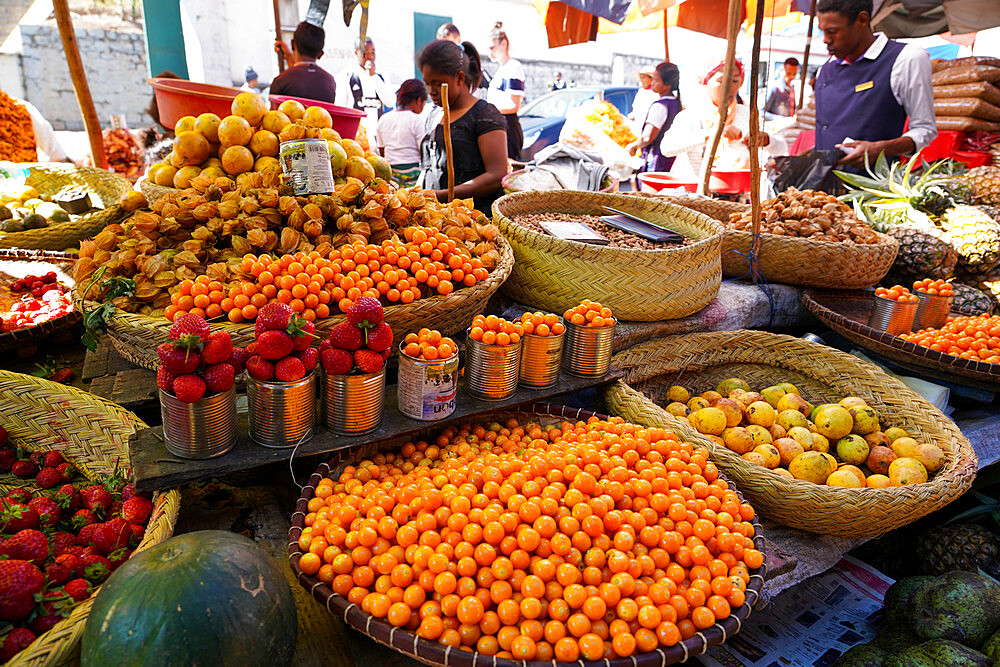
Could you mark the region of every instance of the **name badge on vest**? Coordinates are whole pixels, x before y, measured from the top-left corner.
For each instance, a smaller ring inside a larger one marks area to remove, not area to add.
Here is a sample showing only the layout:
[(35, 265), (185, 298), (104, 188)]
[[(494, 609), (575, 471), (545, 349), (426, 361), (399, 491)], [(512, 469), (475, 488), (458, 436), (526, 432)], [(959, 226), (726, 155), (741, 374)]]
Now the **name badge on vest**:
[(869, 81), (856, 85), (854, 89), (856, 93), (864, 91), (873, 88), (874, 84), (873, 80), (869, 80)]

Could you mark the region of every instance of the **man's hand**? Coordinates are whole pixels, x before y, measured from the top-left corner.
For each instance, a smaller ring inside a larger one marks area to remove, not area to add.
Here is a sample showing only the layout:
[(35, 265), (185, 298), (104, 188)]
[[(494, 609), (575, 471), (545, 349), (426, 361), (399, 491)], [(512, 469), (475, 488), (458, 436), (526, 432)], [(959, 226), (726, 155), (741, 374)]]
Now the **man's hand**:
[(881, 142), (859, 141), (854, 141), (836, 145), (836, 148), (846, 150), (847, 154), (839, 160), (838, 164), (848, 166), (863, 167), (865, 163), (865, 156), (867, 153), (869, 163), (873, 163), (879, 153), (884, 150)]
[[(768, 133), (762, 131), (758, 135), (759, 147), (763, 148), (770, 144), (770, 138)], [(742, 142), (745, 145), (749, 148), (749, 144), (750, 138), (748, 134), (747, 136), (743, 137)]]
[(639, 140), (629, 143), (625, 148), (629, 155), (632, 156), (636, 155), (639, 149)]
[(294, 57), (292, 52), (288, 45), (282, 40), (276, 40), (274, 46), (275, 51), (283, 56), (285, 60), (289, 65), (294, 64)]
[(738, 140), (743, 136), (740, 129), (733, 125), (729, 125), (724, 128), (723, 135), (726, 139), (733, 141)]

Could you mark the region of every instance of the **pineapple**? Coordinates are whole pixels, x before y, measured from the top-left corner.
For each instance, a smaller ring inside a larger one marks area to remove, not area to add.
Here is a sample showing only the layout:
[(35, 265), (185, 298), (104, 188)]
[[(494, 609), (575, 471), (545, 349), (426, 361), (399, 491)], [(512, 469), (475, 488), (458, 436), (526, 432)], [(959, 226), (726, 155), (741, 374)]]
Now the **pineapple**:
[(966, 174), (975, 203), (991, 205), (1000, 205), (1000, 167), (994, 166), (985, 166), (972, 169)]
[(974, 572), (981, 570), (994, 577), (1000, 575), (1000, 540), (995, 533), (976, 524), (946, 524), (924, 534), (923, 538), (917, 542), (915, 551), (912, 555), (918, 570), (927, 575), (939, 575), (947, 572), (959, 570)]
[(967, 205), (958, 205), (945, 211), (938, 221), (942, 228), (949, 234), (959, 258), (957, 270), (964, 275), (980, 276), (986, 274), (1000, 263), (1000, 224), (981, 209)]
[[(947, 278), (954, 270), (958, 261), (958, 255), (953, 247), (949, 236), (928, 220), (916, 220), (885, 226), (885, 233), (899, 241), (899, 249), (897, 257), (887, 277), (894, 283), (907, 284), (924, 278), (941, 279)], [(875, 225), (876, 230), (881, 231), (880, 225)]]
[(983, 314), (992, 315), (997, 306), (997, 301), (992, 294), (973, 286), (960, 283), (952, 283), (955, 295), (953, 302), (953, 308), (962, 312), (976, 315)]

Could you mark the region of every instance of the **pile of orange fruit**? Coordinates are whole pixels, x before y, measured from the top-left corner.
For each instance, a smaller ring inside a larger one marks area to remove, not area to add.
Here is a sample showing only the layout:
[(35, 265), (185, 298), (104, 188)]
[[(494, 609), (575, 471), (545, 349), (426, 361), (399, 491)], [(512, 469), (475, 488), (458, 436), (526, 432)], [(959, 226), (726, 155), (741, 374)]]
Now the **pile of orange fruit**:
[(379, 454), (317, 483), (297, 546), (303, 551), (298, 567), (376, 618), (445, 645), (516, 660), (573, 661), (625, 657), (675, 644), (713, 625), (743, 605), (751, 571), (762, 566), (765, 556), (754, 547), (754, 509), (729, 488), (704, 450), (681, 440), (664, 428), (644, 428), (616, 418), (543, 425), (519, 420), (445, 427), (435, 438), (405, 444), (397, 451)]
[(923, 329), (914, 333), (901, 334), (901, 338), (917, 345), (961, 358), (988, 363), (1000, 363), (1000, 316), (978, 315), (980, 316), (964, 316), (951, 318), (939, 329)]
[(875, 291), (876, 296), (882, 297), (887, 299), (896, 301), (900, 303), (914, 303), (918, 302), (918, 297), (906, 288), (900, 285), (896, 285), (890, 288), (878, 287)]
[[(409, 303), (434, 294), (446, 295), (461, 287), (470, 287), (490, 276), (480, 259), (467, 256), (454, 240), (431, 228), (407, 227), (403, 231), (406, 242), (395, 239), (386, 240), (380, 245), (357, 243), (342, 246), (325, 257), (316, 252), (288, 254), (275, 258), (268, 255), (244, 255), (239, 271), (253, 279), (241, 280), (226, 291), (220, 284), (208, 294), (209, 301), (199, 306), (186, 281), (181, 284), (163, 314), (171, 322), (180, 314), (193, 312), (209, 319), (225, 315), (233, 323), (255, 320), (259, 308), (271, 301), (284, 302), (308, 321), (323, 319), (339, 312), (347, 312), (359, 297), (368, 296), (380, 299), (384, 304)], [(218, 304), (219, 308), (210, 308), (211, 304)]]
[(409, 333), (404, 337), (402, 353), (410, 357), (430, 361), (449, 358), (457, 352), (458, 347), (454, 340), (448, 337), (443, 337), (440, 331), (423, 328), (416, 333)]
[(519, 343), (524, 333), (523, 325), (519, 322), (512, 322), (494, 315), (484, 316), (480, 314), (475, 316), (470, 326), (468, 335), (472, 339), (487, 345), (505, 346)]
[(521, 325), (525, 335), (532, 335), (544, 337), (561, 335), (565, 330), (565, 326), (562, 324), (557, 315), (537, 311), (532, 313), (525, 312), (521, 318)]
[(913, 291), (920, 292), (930, 295), (949, 296), (954, 296), (953, 287), (951, 283), (943, 279), (934, 280), (926, 278), (913, 283)]
[(609, 308), (603, 306), (599, 303), (588, 300), (584, 300), (579, 305), (567, 310), (564, 314), (565, 320), (579, 326), (600, 327), (613, 325), (615, 322), (612, 312)]

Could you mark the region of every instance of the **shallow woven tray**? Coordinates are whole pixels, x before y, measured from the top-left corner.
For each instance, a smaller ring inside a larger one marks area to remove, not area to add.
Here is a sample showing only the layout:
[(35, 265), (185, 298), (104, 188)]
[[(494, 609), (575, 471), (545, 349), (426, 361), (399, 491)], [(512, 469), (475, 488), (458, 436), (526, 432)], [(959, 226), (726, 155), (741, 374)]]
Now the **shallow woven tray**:
[[(394, 334), (394, 344), (398, 344), (407, 333), (416, 331), (423, 327), (440, 330), (445, 335), (455, 334), (467, 328), (475, 315), (482, 312), (490, 298), (510, 274), (514, 259), (510, 245), (500, 235), (496, 241), (501, 256), (498, 264), (486, 280), (469, 287), (458, 289), (446, 296), (436, 295), (406, 304), (399, 303), (385, 307), (385, 319), (392, 327)], [(171, 323), (164, 318), (153, 318), (118, 310), (108, 324), (108, 333), (115, 348), (124, 358), (137, 365), (154, 371), (159, 363), (156, 347), (167, 340)], [(254, 324), (237, 324), (213, 320), (212, 329), (229, 331), (235, 346), (245, 346), (254, 341)], [(345, 319), (342, 313), (316, 322), (316, 334), (322, 337), (329, 334), (330, 330)], [(83, 309), (81, 288), (73, 290), (73, 302), (79, 311)], [(96, 304), (88, 301), (85, 308), (93, 308)]]
[[(130, 412), (106, 400), (73, 388), (31, 376), (0, 370), (0, 420), (15, 443), (29, 451), (58, 451), (89, 479), (128, 467), (128, 440), (134, 431), (146, 428), (145, 424)], [(75, 607), (70, 616), (39, 637), (6, 665), (21, 667), (28, 665), (62, 665), (79, 663), (79, 639), (98, 588), (90, 597)], [(179, 490), (154, 493), (154, 507), (142, 541), (135, 552), (149, 548), (166, 540), (172, 535), (180, 504)], [(6, 492), (5, 484), (0, 481), (0, 491)]]
[(30, 170), (26, 184), (36, 189), (41, 195), (50, 197), (69, 190), (80, 189), (89, 192), (93, 207), (101, 209), (64, 223), (54, 224), (46, 228), (9, 233), (0, 233), (0, 248), (10, 248), (60, 250), (75, 247), (80, 240), (96, 235), (107, 225), (117, 222), (125, 216), (118, 203), (132, 188), (131, 184), (122, 176), (106, 170), (61, 163), (29, 163), (22, 165)]
[[(449, 667), (526, 667), (530, 665), (557, 665), (555, 661), (549, 662), (533, 661), (527, 662), (481, 655), (472, 651), (454, 650), (439, 643), (423, 639), (402, 628), (395, 628), (383, 620), (377, 619), (337, 594), (313, 576), (303, 574), (298, 565), (302, 553), (297, 543), (303, 527), (309, 499), (313, 497), (313, 490), (320, 479), (336, 475), (346, 466), (417, 437), (413, 436), (372, 444), (356, 450), (339, 452), (327, 463), (321, 464), (304, 487), (292, 517), (288, 548), (291, 566), (300, 584), (305, 588), (332, 613), (340, 617), (349, 625), (378, 642), (425, 664)], [(636, 655), (630, 658), (557, 664), (576, 664), (582, 667), (647, 667), (668, 665), (685, 661), (691, 656), (704, 654), (710, 647), (721, 644), (739, 631), (759, 599), (767, 566), (766, 560), (760, 569), (751, 570), (746, 600), (731, 616), (688, 639), (674, 646)], [(502, 411), (476, 416), (476, 421), (512, 416), (546, 418), (556, 422), (566, 420), (585, 420), (596, 413), (554, 404), (534, 404), (520, 409)], [(764, 538), (758, 518), (753, 517), (755, 547), (763, 552)], [(445, 420), (428, 426), (427, 433), (438, 430), (450, 422)], [(741, 492), (729, 481), (730, 487), (743, 499)], [(470, 420), (466, 417), (452, 423), (463, 423)]]
[[(721, 280), (722, 226), (707, 216), (656, 198), (573, 191), (536, 191), (505, 195), (493, 204), (493, 219), (513, 247), (516, 264), (503, 290), (516, 301), (559, 314), (586, 299), (594, 300), (611, 309), (619, 320), (656, 321), (684, 317), (702, 309), (716, 297)], [(608, 206), (635, 214), (696, 239), (693, 244), (672, 249), (642, 250), (607, 247), (560, 239), (516, 224), (511, 219), (518, 215), (554, 212), (574, 214), (605, 215), (600, 206)]]
[[(851, 538), (872, 537), (907, 524), (943, 506), (969, 489), (978, 469), (974, 449), (954, 423), (923, 398), (875, 366), (825, 346), (784, 335), (746, 330), (669, 336), (642, 343), (614, 356), (611, 363), (625, 372), (625, 378), (604, 392), (611, 413), (646, 426), (666, 426), (693, 442), (700, 442), (711, 450), (713, 460), (725, 471), (760, 513), (786, 525), (812, 532)], [(926, 483), (886, 489), (843, 489), (786, 478), (747, 460), (698, 433), (687, 419), (675, 417), (661, 407), (667, 388), (678, 383), (698, 393), (715, 388), (718, 382), (729, 377), (743, 377), (756, 391), (779, 382), (792, 382), (812, 403), (833, 402), (850, 395), (859, 396), (880, 413), (887, 426), (900, 426), (919, 441), (935, 444), (946, 453), (945, 465)]]
[[(72, 253), (36, 250), (0, 249), (0, 271), (19, 278), (30, 273), (35, 275), (53, 270), (59, 275), (59, 281), (71, 287), (75, 284), (71, 274), (71, 264), (78, 257)], [(69, 331), (81, 320), (82, 315), (75, 309), (69, 313), (37, 325), (0, 334), (0, 352), (27, 346), (35, 345), (45, 339), (58, 333)]]
[[(804, 238), (789, 237), (762, 233), (759, 251), (759, 265), (762, 276), (769, 282), (840, 289), (858, 289), (875, 285), (889, 272), (898, 251), (898, 241), (882, 234), (883, 242), (876, 244), (857, 244), (822, 242)], [(722, 255), (722, 269), (724, 277), (746, 277), (749, 273), (749, 255), (753, 239), (752, 232), (725, 228)], [(749, 205), (716, 200), (664, 196), (667, 201), (702, 212), (721, 222), (725, 227), (731, 213), (740, 213), (749, 209)]]
[[(811, 313), (836, 332), (859, 346), (910, 370), (958, 384), (996, 392), (1000, 391), (1000, 364), (991, 364), (949, 355), (908, 342), (901, 338), (871, 328), (867, 324), (873, 305), (873, 293), (869, 291), (854, 291), (846, 292), (818, 290), (807, 290), (802, 297), (802, 302)], [(953, 317), (969, 313), (952, 312)]]
[[(516, 192), (529, 191), (536, 191), (532, 189), (526, 190), (522, 187), (520, 187), (519, 178), (526, 173), (526, 169), (522, 168), (509, 173), (502, 178), (501, 184), (505, 194), (511, 194)], [(617, 191), (620, 180), (609, 174), (604, 177), (602, 181), (603, 188), (598, 191), (604, 193), (608, 193)]]
[(146, 198), (148, 203), (152, 203), (157, 199), (163, 195), (178, 191), (177, 188), (163, 186), (150, 182), (144, 175), (138, 182), (141, 191)]

